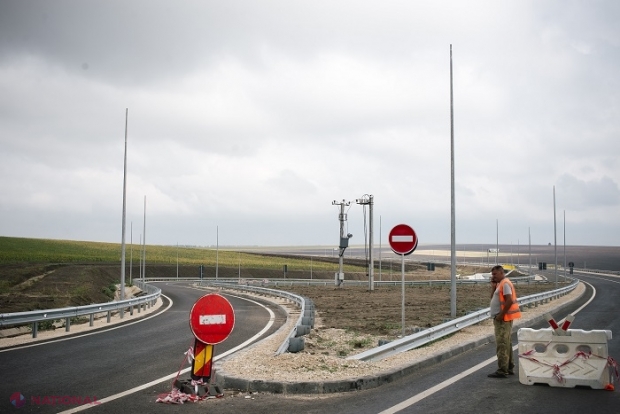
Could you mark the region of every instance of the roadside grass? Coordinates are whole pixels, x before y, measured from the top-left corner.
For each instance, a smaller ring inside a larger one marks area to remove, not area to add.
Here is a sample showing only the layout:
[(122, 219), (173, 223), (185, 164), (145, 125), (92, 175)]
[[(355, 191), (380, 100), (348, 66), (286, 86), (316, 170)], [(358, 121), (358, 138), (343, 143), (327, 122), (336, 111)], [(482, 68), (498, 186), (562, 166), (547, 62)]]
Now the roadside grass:
[[(163, 264), (198, 265), (228, 267), (235, 267), (265, 269), (282, 269), (286, 264), (288, 271), (308, 270), (323, 271), (334, 271), (338, 268), (336, 263), (304, 258), (270, 256), (244, 252), (230, 248), (221, 248), (217, 249), (202, 247), (147, 245), (145, 249), (146, 264)], [(41, 263), (104, 263), (121, 262), (121, 245), (117, 243), (23, 238), (7, 237), (0, 237), (0, 264)], [(134, 263), (138, 262), (142, 254), (141, 246), (126, 245), (125, 259), (128, 264), (131, 258)], [(345, 264), (345, 270), (352, 271), (364, 271), (364, 267)]]

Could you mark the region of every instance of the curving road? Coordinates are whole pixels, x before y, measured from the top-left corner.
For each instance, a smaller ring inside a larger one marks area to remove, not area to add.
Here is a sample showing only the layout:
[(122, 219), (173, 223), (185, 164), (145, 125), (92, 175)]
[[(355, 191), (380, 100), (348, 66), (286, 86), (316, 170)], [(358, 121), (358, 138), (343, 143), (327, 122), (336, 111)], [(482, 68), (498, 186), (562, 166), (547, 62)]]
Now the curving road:
[[(18, 410), (10, 403), (10, 396), (17, 392), (26, 397), (26, 404), (19, 409), (18, 413), (53, 413), (75, 408), (75, 404), (32, 404), (32, 397), (39, 400), (58, 401), (52, 397), (71, 396), (105, 401), (105, 397), (113, 396), (176, 373), (184, 360), (184, 353), (194, 342), (189, 326), (189, 311), (196, 300), (207, 292), (181, 284), (159, 284), (168, 299), (162, 308), (167, 310), (137, 323), (116, 326), (93, 335), (81, 335), (63, 340), (54, 340), (46, 343), (0, 351), (0, 364), (3, 380), (0, 384), (0, 395), (4, 396), (0, 406), (0, 412)], [(262, 336), (271, 335), (285, 320), (286, 316), (282, 310), (270, 303), (263, 304), (225, 294), (235, 309), (236, 319), (235, 328), (228, 339), (214, 348), (216, 357), (252, 338), (265, 327), (270, 327)], [(172, 379), (166, 379), (142, 390), (100, 405), (89, 407), (88, 412), (154, 412), (153, 409), (165, 405), (155, 403), (156, 395), (169, 391)], [(188, 373), (180, 378), (189, 378)]]
[[(209, 410), (220, 413), (250, 412), (255, 413), (410, 413), (506, 413), (510, 412), (543, 413), (620, 412), (620, 392), (521, 385), (517, 376), (501, 380), (487, 378), (487, 374), (495, 370), (494, 345), (490, 344), (465, 353), (396, 382), (371, 390), (336, 395), (307, 397), (257, 394), (248, 398), (230, 397), (193, 404), (174, 406), (154, 403), (157, 395), (170, 389), (170, 379), (88, 409), (92, 413), (133, 412), (197, 413)], [(190, 307), (203, 293), (181, 285), (161, 285), (163, 291), (174, 303), (170, 310), (158, 316), (137, 324), (86, 337), (0, 353), (0, 365), (4, 379), (1, 394), (6, 396), (0, 412), (16, 411), (9, 403), (8, 396), (17, 390), (25, 395), (96, 395), (98, 399), (117, 394), (175, 372), (182, 361), (184, 352), (193, 341), (187, 320)], [(571, 329), (609, 329), (618, 337), (620, 330), (616, 308), (620, 290), (620, 277), (576, 273), (588, 286), (586, 294), (562, 314), (553, 314), (557, 321), (571, 312), (578, 311)], [(216, 348), (216, 356), (244, 342), (269, 322), (269, 312), (257, 304), (229, 296), (237, 316), (237, 324), (230, 338)], [(28, 404), (18, 412), (58, 412), (71, 407), (63, 406), (35, 406)], [(620, 359), (620, 339), (614, 338), (609, 343), (609, 354)], [(547, 327), (544, 323), (534, 328)]]
[[(565, 414), (589, 412), (608, 413), (620, 412), (620, 390), (610, 391), (575, 388), (559, 388), (542, 385), (528, 386), (520, 384), (517, 376), (506, 379), (491, 379), (486, 376), (496, 369), (493, 343), (465, 353), (417, 373), (405, 379), (376, 389), (335, 396), (310, 399), (267, 395), (257, 395), (252, 401), (238, 401), (234, 404), (218, 404), (217, 413), (232, 413), (247, 409), (254, 413), (279, 413), (296, 412), (324, 414), (331, 413), (477, 413), (561, 413)], [(563, 315), (553, 314), (558, 321), (570, 313), (578, 311), (571, 328), (588, 330), (608, 329), (620, 336), (620, 323), (617, 316), (618, 298), (620, 294), (620, 277), (580, 273), (575, 275), (589, 284), (586, 294), (567, 309)], [(620, 340), (615, 338), (609, 341), (609, 354), (616, 359), (620, 358)], [(537, 328), (549, 327), (544, 323), (532, 327)], [(592, 298), (591, 302), (578, 310)]]

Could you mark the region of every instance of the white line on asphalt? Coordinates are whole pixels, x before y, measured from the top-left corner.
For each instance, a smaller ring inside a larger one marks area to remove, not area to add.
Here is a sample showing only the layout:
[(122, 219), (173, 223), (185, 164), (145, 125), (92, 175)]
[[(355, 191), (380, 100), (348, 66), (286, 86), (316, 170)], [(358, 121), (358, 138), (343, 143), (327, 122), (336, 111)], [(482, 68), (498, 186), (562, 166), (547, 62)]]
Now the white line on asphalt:
[[(393, 414), (398, 412), (415, 404), (425, 398), (451, 385), (490, 364), (496, 360), (496, 357), (494, 356), (455, 376), (432, 387), (379, 413), (380, 414)], [(571, 314), (575, 315), (589, 304), (593, 300), (596, 295), (596, 289), (591, 284), (581, 281), (592, 287), (593, 293), (590, 299), (583, 305)], [(513, 351), (517, 349), (519, 345), (514, 345)]]
[[(99, 404), (85, 404), (72, 409), (60, 412), (59, 414), (66, 414), (80, 412), (123, 397), (148, 388), (162, 382), (176, 378), (178, 375), (190, 372), (191, 366), (182, 370), (177, 373), (173, 373), (147, 383), (119, 393), (98, 400)], [(264, 308), (269, 312), (270, 316), (269, 322), (267, 324), (260, 332), (236, 347), (229, 350), (213, 358), (214, 362), (231, 354), (245, 347), (253, 342), (270, 329), (275, 322), (275, 315), (272, 310), (260, 303), (249, 299), (232, 295), (228, 295), (235, 297), (254, 303)]]

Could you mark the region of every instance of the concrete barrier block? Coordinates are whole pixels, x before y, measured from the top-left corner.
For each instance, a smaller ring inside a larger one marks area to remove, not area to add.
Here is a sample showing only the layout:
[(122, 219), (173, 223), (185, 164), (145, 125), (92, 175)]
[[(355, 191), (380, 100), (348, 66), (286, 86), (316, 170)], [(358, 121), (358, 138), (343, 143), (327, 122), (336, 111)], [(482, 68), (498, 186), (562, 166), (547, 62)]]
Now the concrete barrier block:
[(290, 338), (289, 343), (288, 352), (293, 353), (299, 352), (303, 350), (305, 346), (305, 341), (303, 337), (299, 337), (295, 338)]
[(554, 335), (551, 329), (536, 330), (528, 328), (520, 328), (518, 332), (519, 376), (519, 382), (526, 385), (541, 384), (546, 384), (550, 386), (572, 388), (576, 386), (588, 386), (594, 389), (605, 389), (610, 383), (610, 374), (607, 368), (609, 358), (607, 340), (611, 338), (611, 331), (603, 330), (595, 330), (589, 331), (568, 329), (565, 336)]

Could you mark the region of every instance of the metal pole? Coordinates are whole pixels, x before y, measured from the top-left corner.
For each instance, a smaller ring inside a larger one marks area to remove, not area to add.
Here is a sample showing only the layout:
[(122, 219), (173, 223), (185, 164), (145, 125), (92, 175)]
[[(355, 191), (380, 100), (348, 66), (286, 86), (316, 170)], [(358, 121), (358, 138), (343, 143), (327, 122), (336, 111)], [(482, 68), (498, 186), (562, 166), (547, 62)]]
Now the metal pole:
[(531, 253), (531, 231), (529, 227), (528, 228), (528, 235), (529, 253), (529, 268), (528, 275), (531, 276), (531, 271), (532, 263), (531, 265), (532, 260)]
[[(374, 210), (373, 206), (374, 204), (374, 200), (373, 195), (365, 195), (361, 198), (356, 200), (357, 203), (364, 206), (369, 205), (369, 233), (368, 237), (369, 247), (369, 261), (368, 266), (369, 286), (369, 290), (372, 291), (374, 290), (374, 266), (373, 251), (374, 227), (373, 220)], [(365, 213), (364, 215), (364, 223), (365, 221)]]
[(451, 314), (452, 318), (456, 318), (456, 272), (455, 221), (455, 174), (454, 151), (454, 121), (453, 98), (453, 75), (452, 52), (452, 45), (450, 45), (450, 112), (451, 134)]
[(402, 331), (402, 335), (404, 338), (405, 334), (405, 263), (404, 256), (405, 255), (401, 254), (401, 262), (402, 290), (401, 299), (402, 297), (401, 304), (401, 309), (402, 313), (401, 315)]
[(553, 198), (554, 220), (554, 245), (555, 267), (555, 286), (557, 290), (558, 279), (557, 264), (558, 266), (557, 257), (557, 238), (556, 217), (556, 212), (555, 191), (555, 186), (553, 186)]
[(142, 260), (143, 256), (142, 251), (143, 247), (142, 242), (142, 235), (140, 232), (139, 239), (140, 249), (139, 254), (140, 252), (139, 259), (139, 275), (140, 279), (143, 279), (142, 272)]
[(369, 255), (369, 287), (370, 291), (374, 291), (374, 269), (373, 248), (373, 206), (374, 204), (373, 199), (373, 195), (369, 195)]
[[(339, 205), (340, 207), (339, 219), (340, 223), (340, 230), (339, 253), (339, 271), (337, 279), (337, 286), (342, 288), (342, 280), (340, 280), (340, 277), (343, 273), (343, 258), (346, 248), (344, 245), (345, 234), (344, 231), (344, 223), (347, 219), (344, 210), (345, 206), (349, 206), (351, 202), (347, 202), (343, 199), (340, 203), (334, 200), (331, 205)], [(347, 241), (349, 237), (347, 234)], [(347, 243), (348, 246), (348, 240)]]
[(380, 222), (379, 233), (380, 231), (379, 240), (379, 280), (382, 281), (382, 233), (382, 227), (381, 214), (380, 216)]
[[(341, 242), (344, 237), (344, 224), (345, 218), (344, 220), (345, 215), (344, 210), (345, 205), (344, 200), (340, 205), (340, 213), (339, 217), (340, 225), (340, 236), (339, 247)], [(340, 280), (340, 276), (343, 272), (343, 258), (345, 250), (341, 246), (339, 253), (339, 279), (338, 286), (341, 286), (342, 284)]]
[(131, 228), (130, 235), (130, 284), (132, 284), (132, 271), (133, 263), (132, 265), (133, 253), (133, 244), (132, 240), (133, 234), (132, 226), (132, 222), (131, 221), (130, 228)]
[(497, 265), (498, 255), (498, 250), (499, 252), (498, 245), (498, 219), (496, 219), (496, 241), (495, 256), (495, 260), (494, 264)]
[(564, 235), (564, 281), (566, 281), (566, 228), (565, 213), (565, 209), (564, 212), (564, 227), (563, 231)]
[(177, 260), (176, 273), (176, 277), (178, 281), (179, 275), (179, 245), (177, 241)]
[[(125, 142), (124, 155), (124, 167), (123, 190), (122, 220), (122, 237), (121, 266), (120, 299), (122, 302), (125, 298), (125, 261), (126, 247), (125, 243), (126, 221), (126, 187), (127, 165), (127, 137), (128, 115), (128, 108), (126, 108)], [(123, 309), (120, 309), (120, 316), (122, 320), (124, 314)]]
[(219, 226), (216, 226), (216, 272), (215, 277), (217, 281), (218, 279), (219, 263), (218, 258), (219, 260)]
[(145, 274), (146, 266), (146, 238), (145, 234), (146, 224), (146, 194), (144, 197), (144, 206), (143, 227), (143, 235), (142, 239), (143, 245), (143, 250), (142, 255), (143, 253), (142, 267), (143, 265), (142, 276), (144, 280), (146, 277), (146, 272)]

